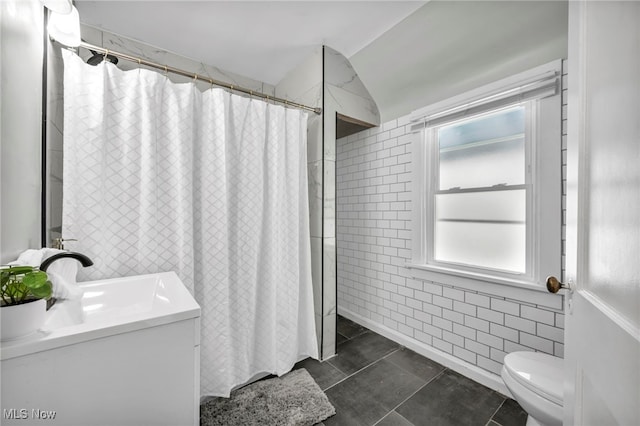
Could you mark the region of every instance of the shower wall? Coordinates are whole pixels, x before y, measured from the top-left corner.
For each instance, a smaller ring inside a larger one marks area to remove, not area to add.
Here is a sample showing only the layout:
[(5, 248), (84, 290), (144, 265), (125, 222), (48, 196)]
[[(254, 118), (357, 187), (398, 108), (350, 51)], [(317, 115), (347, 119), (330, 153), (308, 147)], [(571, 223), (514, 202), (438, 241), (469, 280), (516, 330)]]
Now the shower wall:
[[(475, 290), (473, 286), (457, 287), (440, 283), (415, 279), (405, 265), (411, 261), (411, 220), (412, 216), (411, 175), (413, 163), (409, 114), (387, 122), (380, 126), (337, 140), (337, 214), (338, 312), (461, 372), (473, 372), (473, 378), (486, 384), (500, 384), (499, 376), (505, 354), (517, 350), (539, 351), (562, 357), (564, 353), (563, 339), (564, 325), (563, 298), (549, 293), (496, 285), (491, 289)], [(563, 61), (562, 154), (563, 179), (566, 174), (566, 61)], [(564, 225), (566, 214), (563, 210), (563, 267), (564, 271)], [(563, 208), (567, 183), (563, 180)]]
[(379, 124), (380, 120), (377, 106), (346, 57), (328, 46), (322, 46), (317, 48), (305, 61), (291, 71), (276, 87), (276, 95), (286, 99), (322, 108), (322, 114), (309, 118), (308, 149), (308, 163), (311, 227), (312, 264), (316, 323), (321, 359), (328, 359), (336, 354), (337, 279), (336, 260), (336, 123), (337, 113), (342, 114), (373, 125)]
[[(322, 359), (327, 340), (323, 331), (323, 225), (323, 163), (324, 156), (323, 143), (323, 126), (324, 114), (309, 113), (307, 136), (307, 155), (311, 248), (312, 276), (315, 320), (320, 358)], [(276, 96), (296, 102), (319, 108), (323, 108), (323, 46), (318, 46), (307, 59), (293, 69), (276, 85), (275, 92)]]
[[(336, 112), (376, 125), (380, 123), (377, 107), (348, 61), (343, 55), (328, 47), (318, 46), (307, 59), (292, 70), (276, 87), (225, 71), (119, 35), (88, 26), (81, 25), (82, 39), (88, 43), (175, 67), (264, 93), (324, 109), (321, 115), (309, 113), (307, 147), (313, 287), (317, 335), (322, 359), (335, 355), (336, 337), (336, 293), (335, 172)], [(63, 99), (63, 66), (59, 43), (50, 43), (48, 61), (48, 163), (47, 240), (50, 244), (53, 239), (61, 236), (62, 213)], [(117, 66), (124, 70), (137, 69), (139, 64), (121, 60)], [(193, 80), (189, 78), (169, 73), (167, 77), (174, 82), (185, 83)], [(86, 60), (92, 55), (87, 49), (79, 49), (80, 56)], [(197, 81), (198, 88), (205, 90), (211, 87), (206, 83)], [(64, 248), (73, 249), (73, 242), (68, 242)], [(63, 238), (75, 238), (72, 234)]]
[[(47, 212), (47, 230), (46, 241), (49, 246), (53, 239), (61, 236), (62, 216), (62, 186), (63, 172), (62, 168), (63, 150), (63, 65), (60, 44), (49, 41), (47, 69), (48, 74), (47, 139), (48, 144), (47, 155), (48, 197), (46, 206)], [(229, 72), (220, 69), (129, 38), (98, 29), (90, 26), (81, 25), (82, 39), (87, 43), (146, 59), (159, 64), (165, 64), (191, 72), (274, 96), (274, 86)], [(140, 65), (136, 63), (122, 60), (117, 65), (120, 69), (127, 70), (142, 68), (157, 70)], [(185, 83), (194, 79), (174, 74), (168, 73), (167, 78), (178, 83)], [(79, 54), (85, 61), (93, 54), (85, 49), (80, 49)], [(210, 85), (199, 80), (196, 85), (202, 90), (208, 89)], [(64, 248), (73, 248), (72, 241)], [(75, 238), (71, 234), (63, 238)]]
[(375, 126), (380, 124), (380, 116), (378, 107), (347, 58), (337, 51), (324, 45), (324, 125), (323, 144), (324, 148), (323, 197), (323, 284), (323, 313), (324, 325), (323, 360), (332, 356), (337, 352), (336, 342), (337, 300), (337, 257), (336, 200), (336, 126), (338, 113)]

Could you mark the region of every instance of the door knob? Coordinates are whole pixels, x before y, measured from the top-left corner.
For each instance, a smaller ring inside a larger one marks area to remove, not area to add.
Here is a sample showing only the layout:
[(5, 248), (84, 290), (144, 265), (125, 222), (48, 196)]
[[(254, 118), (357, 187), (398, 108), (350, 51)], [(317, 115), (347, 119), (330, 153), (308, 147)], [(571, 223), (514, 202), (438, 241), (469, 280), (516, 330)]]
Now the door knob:
[(570, 289), (570, 285), (568, 284), (561, 283), (557, 278), (553, 276), (549, 276), (546, 280), (546, 286), (548, 291), (552, 293), (556, 293), (561, 289)]

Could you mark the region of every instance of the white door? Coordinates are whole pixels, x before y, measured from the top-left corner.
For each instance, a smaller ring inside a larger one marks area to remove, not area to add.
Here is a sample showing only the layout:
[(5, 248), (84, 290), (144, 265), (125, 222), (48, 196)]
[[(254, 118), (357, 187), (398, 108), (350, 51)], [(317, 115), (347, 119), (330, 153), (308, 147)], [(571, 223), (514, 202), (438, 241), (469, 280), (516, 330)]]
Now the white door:
[(566, 279), (573, 282), (574, 292), (566, 293), (565, 370), (565, 425), (640, 425), (640, 2), (589, 1), (585, 2), (569, 2), (568, 109), (568, 147)]

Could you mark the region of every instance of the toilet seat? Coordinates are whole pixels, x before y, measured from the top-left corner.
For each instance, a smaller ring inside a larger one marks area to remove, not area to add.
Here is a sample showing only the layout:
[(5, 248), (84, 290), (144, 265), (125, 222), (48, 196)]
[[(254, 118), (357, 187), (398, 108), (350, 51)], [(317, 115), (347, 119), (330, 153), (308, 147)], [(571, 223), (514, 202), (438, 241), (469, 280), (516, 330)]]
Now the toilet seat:
[(515, 352), (506, 355), (504, 361), (504, 367), (511, 378), (530, 391), (549, 401), (561, 406), (563, 405), (563, 359), (542, 353), (530, 352)]

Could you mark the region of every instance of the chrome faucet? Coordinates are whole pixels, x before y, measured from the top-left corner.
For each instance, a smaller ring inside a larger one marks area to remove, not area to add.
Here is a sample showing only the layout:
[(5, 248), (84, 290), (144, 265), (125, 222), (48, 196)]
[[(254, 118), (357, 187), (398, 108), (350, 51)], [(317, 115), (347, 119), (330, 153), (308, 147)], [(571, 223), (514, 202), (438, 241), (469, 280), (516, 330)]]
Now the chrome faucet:
[(42, 271), (46, 271), (49, 266), (55, 261), (62, 258), (72, 258), (77, 260), (81, 263), (83, 267), (87, 267), (93, 265), (93, 261), (90, 258), (83, 254), (75, 252), (62, 252), (64, 253), (59, 253), (52, 256), (44, 260), (41, 264), (39, 268)]
[(53, 239), (52, 244), (52, 248), (62, 250), (64, 250), (64, 243), (68, 241), (79, 241), (76, 239), (67, 239), (60, 237)]

